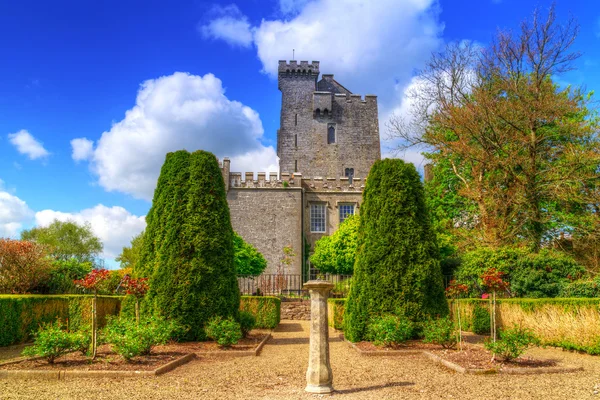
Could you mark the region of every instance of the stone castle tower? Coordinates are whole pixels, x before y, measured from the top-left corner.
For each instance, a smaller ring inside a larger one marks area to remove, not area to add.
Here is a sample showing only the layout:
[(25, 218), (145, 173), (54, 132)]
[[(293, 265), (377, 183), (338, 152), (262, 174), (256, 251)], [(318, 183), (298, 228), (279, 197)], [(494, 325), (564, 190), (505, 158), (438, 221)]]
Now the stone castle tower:
[[(352, 93), (334, 79), (333, 75), (325, 75), (319, 80), (319, 62), (279, 61), (278, 84), (282, 93), (281, 124), (278, 131), (277, 152), (279, 159), (280, 173), (244, 173), (230, 171), (230, 161), (226, 157), (222, 162), (222, 171), (225, 182), (233, 229), (265, 256), (268, 264), (265, 274), (280, 272), (298, 276), (300, 284), (310, 278), (310, 266), (305, 262), (316, 241), (325, 235), (331, 235), (348, 215), (359, 212), (366, 177), (373, 163), (380, 158), (380, 143), (376, 95), (368, 95), (363, 98)], [(281, 272), (281, 260), (285, 246), (291, 246), (296, 254), (289, 269)]]

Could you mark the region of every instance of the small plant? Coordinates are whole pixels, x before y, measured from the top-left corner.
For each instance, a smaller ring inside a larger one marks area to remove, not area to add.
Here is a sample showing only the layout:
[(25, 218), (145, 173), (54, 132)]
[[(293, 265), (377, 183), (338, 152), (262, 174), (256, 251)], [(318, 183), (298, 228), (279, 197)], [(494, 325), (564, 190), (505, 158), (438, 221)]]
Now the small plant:
[(490, 315), (487, 309), (479, 305), (475, 305), (472, 315), (472, 329), (474, 333), (482, 335), (490, 333)]
[(153, 347), (164, 344), (180, 333), (183, 328), (173, 321), (167, 321), (161, 318), (154, 317), (142, 320), (139, 324), (135, 321), (124, 319), (111, 318), (103, 332), (106, 342), (111, 344), (112, 350), (123, 357), (127, 361), (134, 357), (142, 355), (147, 355), (151, 353)]
[(503, 280), (504, 273), (495, 268), (491, 268), (485, 271), (481, 277), (483, 284), (487, 289), (492, 291), (490, 321), (491, 332), (492, 340), (495, 342), (497, 338), (496, 307), (496, 293), (499, 292), (507, 291), (509, 287), (509, 283)]
[(254, 327), (256, 323), (256, 319), (252, 313), (245, 311), (240, 311), (239, 318), (239, 323), (241, 328), (241, 332), (243, 337), (247, 337), (249, 333)]
[(34, 335), (34, 345), (24, 349), (23, 355), (28, 356), (38, 356), (46, 359), (52, 365), (56, 359), (74, 350), (74, 346), (72, 334), (63, 329), (63, 325), (59, 319), (56, 322), (42, 326)]
[(501, 338), (495, 341), (489, 340), (484, 343), (485, 348), (494, 354), (494, 358), (497, 356), (505, 361), (509, 361), (519, 357), (531, 346), (539, 345), (539, 339), (535, 336), (531, 330), (517, 326), (501, 331)]
[(414, 325), (410, 320), (393, 315), (385, 315), (374, 319), (373, 319), (367, 330), (367, 339), (373, 342), (377, 346), (391, 346), (406, 342), (413, 337), (414, 329)]
[(135, 311), (136, 321), (139, 325), (140, 319), (140, 315), (139, 306), (140, 300), (144, 297), (147, 292), (149, 288), (148, 282), (148, 278), (142, 278), (136, 279), (132, 278), (127, 274), (123, 279), (123, 286), (125, 291), (127, 295), (131, 295), (135, 297)]
[(443, 348), (450, 349), (455, 347), (457, 343), (457, 338), (455, 324), (448, 316), (444, 318), (428, 320), (423, 326), (424, 342), (441, 345)]
[(206, 326), (205, 330), (208, 337), (216, 341), (219, 346), (224, 347), (228, 347), (234, 344), (237, 344), (242, 337), (242, 331), (239, 323), (230, 318), (224, 319), (218, 316), (211, 319)]
[(92, 339), (90, 333), (91, 327), (87, 326), (79, 330), (80, 331), (70, 333), (73, 347), (73, 350), (81, 352), (82, 355), (87, 355), (90, 349)]

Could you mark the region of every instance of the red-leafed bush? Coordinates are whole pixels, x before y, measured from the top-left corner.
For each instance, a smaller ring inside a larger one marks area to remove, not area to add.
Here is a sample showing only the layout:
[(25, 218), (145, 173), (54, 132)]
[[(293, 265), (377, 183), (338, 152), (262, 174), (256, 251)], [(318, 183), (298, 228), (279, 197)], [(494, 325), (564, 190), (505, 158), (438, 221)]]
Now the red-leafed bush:
[(502, 280), (505, 274), (495, 268), (491, 268), (484, 272), (481, 277), (484, 286), (493, 292), (500, 292), (508, 290), (509, 286), (509, 282)]
[(124, 279), (122, 284), (126, 294), (135, 296), (136, 298), (140, 298), (144, 296), (147, 292), (149, 288), (148, 283), (148, 278), (141, 278), (137, 279), (126, 276)]
[(7, 293), (20, 294), (33, 292), (50, 278), (51, 262), (49, 258), (45, 247), (36, 243), (22, 240), (0, 239), (0, 293)]
[(105, 269), (94, 269), (83, 278), (84, 279), (74, 281), (75, 285), (84, 289), (95, 293), (99, 289), (101, 284), (110, 276), (110, 271)]

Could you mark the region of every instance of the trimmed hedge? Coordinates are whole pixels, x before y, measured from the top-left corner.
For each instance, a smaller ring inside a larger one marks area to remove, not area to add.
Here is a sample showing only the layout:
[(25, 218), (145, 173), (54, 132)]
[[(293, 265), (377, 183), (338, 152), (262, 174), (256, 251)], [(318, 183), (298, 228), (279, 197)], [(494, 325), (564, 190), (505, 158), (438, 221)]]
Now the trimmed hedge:
[(278, 297), (264, 296), (242, 296), (240, 302), (240, 311), (250, 312), (256, 318), (255, 328), (264, 328), (273, 329), (280, 323), (280, 315), (281, 301)]
[[(557, 298), (535, 299), (514, 299), (497, 299), (497, 322), (500, 329), (514, 325), (530, 329), (541, 339), (542, 344), (564, 348), (570, 350), (584, 351), (590, 354), (600, 354), (600, 298)], [(489, 310), (489, 301), (478, 299), (459, 299), (462, 320), (465, 321), (465, 329), (471, 330), (476, 326), (473, 316), (476, 306)]]
[[(33, 333), (43, 324), (53, 322), (58, 318), (64, 321), (72, 331), (82, 326), (91, 324), (92, 295), (0, 295), (0, 346), (7, 346), (22, 343), (31, 339)], [(104, 326), (107, 315), (116, 315), (120, 313), (121, 297), (105, 296), (99, 296), (97, 303), (98, 326)]]
[(346, 299), (334, 298), (330, 298), (328, 301), (328, 325), (338, 330), (343, 330), (343, 324), (345, 308), (346, 303)]

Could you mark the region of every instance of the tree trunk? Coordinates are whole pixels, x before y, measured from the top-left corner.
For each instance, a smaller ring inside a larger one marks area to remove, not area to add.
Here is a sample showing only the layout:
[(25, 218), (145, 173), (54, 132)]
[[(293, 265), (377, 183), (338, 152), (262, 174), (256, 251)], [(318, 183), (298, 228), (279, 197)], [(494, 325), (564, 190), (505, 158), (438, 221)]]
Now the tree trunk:
[(94, 295), (92, 302), (92, 360), (94, 360), (96, 356), (97, 348), (97, 295), (95, 292)]

